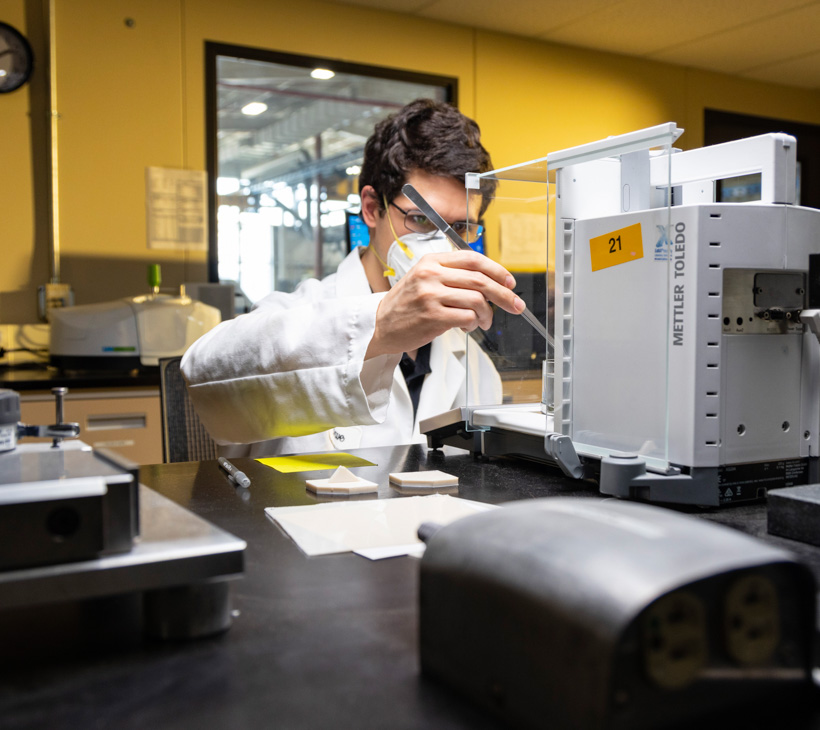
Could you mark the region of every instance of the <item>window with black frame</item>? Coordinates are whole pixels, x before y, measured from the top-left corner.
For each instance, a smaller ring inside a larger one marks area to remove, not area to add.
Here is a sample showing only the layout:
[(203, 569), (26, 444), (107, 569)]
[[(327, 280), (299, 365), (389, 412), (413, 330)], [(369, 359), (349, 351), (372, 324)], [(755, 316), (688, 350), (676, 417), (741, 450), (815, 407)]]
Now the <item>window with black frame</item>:
[(359, 205), (357, 182), (364, 145), (376, 122), (415, 99), (424, 97), (456, 103), (457, 83), (455, 79), (220, 44), (208, 43), (206, 49), (208, 167), (211, 190), (209, 266), (209, 281), (232, 282), (252, 304), (273, 290), (292, 291), (303, 279), (331, 274), (360, 235), (351, 235)]

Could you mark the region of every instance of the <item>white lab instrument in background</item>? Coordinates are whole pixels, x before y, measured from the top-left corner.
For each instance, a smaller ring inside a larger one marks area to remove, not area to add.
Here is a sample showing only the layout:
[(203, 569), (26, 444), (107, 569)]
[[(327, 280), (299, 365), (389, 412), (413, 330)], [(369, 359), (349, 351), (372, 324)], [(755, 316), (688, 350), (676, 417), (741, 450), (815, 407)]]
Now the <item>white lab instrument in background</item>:
[(217, 308), (190, 298), (183, 292), (177, 295), (155, 293), (96, 304), (75, 306), (51, 311), (50, 359), (52, 364), (66, 370), (128, 370), (149, 366), (157, 366), (160, 358), (182, 355), (192, 343), (219, 323), (222, 316)]
[[(480, 190), (483, 176), (502, 180), (507, 200), (517, 181), (555, 183), (554, 247), (555, 277), (554, 307), (550, 323), (556, 349), (547, 352), (545, 406), (474, 404), (421, 424), (432, 446), (449, 442), (491, 455), (517, 455), (557, 463), (570, 477), (597, 477), (603, 493), (656, 501), (713, 505), (761, 498), (767, 489), (816, 481), (820, 423), (820, 344), (799, 319), (802, 311), (819, 308), (820, 286), (810, 272), (811, 257), (820, 271), (820, 210), (795, 205), (796, 139), (785, 134), (772, 134), (684, 152), (671, 147), (682, 131), (671, 123), (554, 153), (538, 161), (468, 177), (468, 187)], [(753, 202), (721, 203), (721, 190), (742, 179), (759, 188)]]

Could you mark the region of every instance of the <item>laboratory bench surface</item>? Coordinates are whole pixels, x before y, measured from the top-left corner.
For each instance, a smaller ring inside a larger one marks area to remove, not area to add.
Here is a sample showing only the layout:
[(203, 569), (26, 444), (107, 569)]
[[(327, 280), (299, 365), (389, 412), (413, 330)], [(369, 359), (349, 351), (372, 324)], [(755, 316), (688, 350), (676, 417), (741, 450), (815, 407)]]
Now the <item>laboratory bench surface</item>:
[[(101, 647), (46, 638), (45, 631), (21, 657), (0, 662), (0, 728), (209, 728), (405, 728), (480, 729), (501, 727), (494, 718), (420, 674), (417, 644), (417, 593), (419, 560), (407, 557), (371, 561), (350, 553), (308, 558), (266, 515), (263, 508), (334, 500), (316, 496), (305, 489), (306, 473), (283, 474), (248, 458), (232, 461), (251, 478), (251, 489), (235, 488), (215, 461), (142, 466), (140, 482), (247, 542), (244, 577), (234, 584), (234, 626), (219, 636), (182, 642), (160, 642), (109, 633), (115, 639)], [(544, 497), (598, 498), (594, 483), (569, 481), (556, 470), (525, 461), (478, 459), (456, 448), (432, 452), (418, 445), (354, 451), (377, 466), (355, 468), (356, 473), (381, 485), (377, 498), (401, 497), (388, 483), (388, 472), (439, 469), (459, 476), (458, 496), (489, 503)], [(797, 552), (810, 564), (820, 581), (820, 549), (766, 535), (766, 505), (756, 504), (696, 512), (701, 517), (735, 527)], [(820, 701), (816, 707), (758, 707), (712, 720), (730, 728), (820, 728)]]
[(62, 371), (52, 366), (40, 365), (20, 365), (0, 367), (0, 387), (15, 390), (19, 392), (49, 390), (53, 387), (63, 387), (82, 389), (124, 388), (139, 387), (158, 387), (160, 382), (159, 368), (123, 372), (114, 370), (108, 371)]

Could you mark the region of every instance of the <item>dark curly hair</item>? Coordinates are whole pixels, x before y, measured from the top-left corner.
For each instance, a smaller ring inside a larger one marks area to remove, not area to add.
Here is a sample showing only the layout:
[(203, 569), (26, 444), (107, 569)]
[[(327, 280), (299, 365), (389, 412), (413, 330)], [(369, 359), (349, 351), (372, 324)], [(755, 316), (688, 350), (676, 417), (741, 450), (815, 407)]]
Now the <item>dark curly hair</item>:
[[(469, 172), (483, 173), (493, 168), (490, 155), (480, 142), (480, 130), (478, 124), (449, 104), (428, 99), (417, 99), (377, 124), (364, 149), (364, 159), (359, 179), (359, 190), (370, 184), (378, 195), (380, 209), (384, 209), (384, 198), (391, 201), (398, 196), (409, 174), (415, 170), (452, 178), (464, 185), (464, 175)], [(497, 181), (485, 179), (482, 183), (482, 199), (481, 214), (485, 211), (493, 196)]]

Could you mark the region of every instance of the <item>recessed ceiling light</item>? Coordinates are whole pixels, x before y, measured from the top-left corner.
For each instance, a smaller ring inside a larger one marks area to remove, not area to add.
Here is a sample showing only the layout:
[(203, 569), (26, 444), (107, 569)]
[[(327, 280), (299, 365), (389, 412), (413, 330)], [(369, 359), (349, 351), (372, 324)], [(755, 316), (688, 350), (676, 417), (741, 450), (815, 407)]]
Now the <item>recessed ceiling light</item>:
[(261, 102), (252, 102), (243, 106), (241, 110), (243, 114), (251, 116), (259, 115), (267, 110), (267, 105)]
[(331, 70), (322, 68), (317, 68), (312, 70), (310, 74), (312, 78), (317, 79), (326, 80), (334, 77), (336, 73)]

